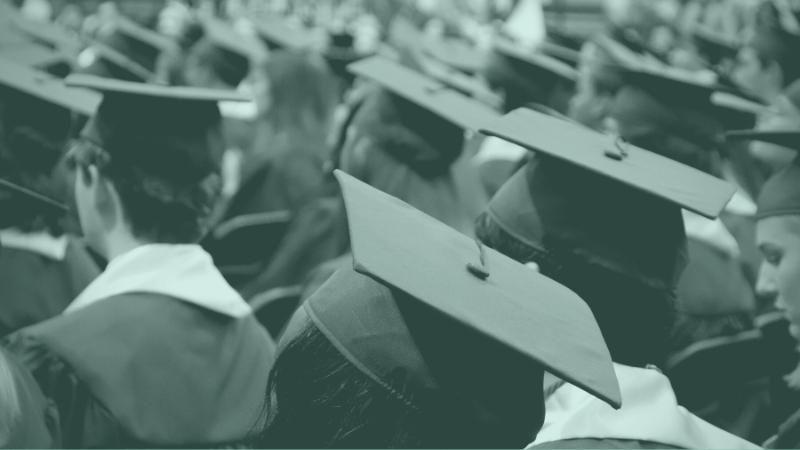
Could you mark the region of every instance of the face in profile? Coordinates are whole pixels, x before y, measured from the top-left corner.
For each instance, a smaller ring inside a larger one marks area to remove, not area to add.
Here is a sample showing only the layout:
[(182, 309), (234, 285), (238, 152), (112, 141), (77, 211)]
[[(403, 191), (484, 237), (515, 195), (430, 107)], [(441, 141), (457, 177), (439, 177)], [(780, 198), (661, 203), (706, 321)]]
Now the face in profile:
[(800, 215), (794, 216), (778, 216), (770, 217), (760, 220), (757, 225), (756, 236), (758, 246), (764, 258), (759, 274), (757, 287), (759, 294), (775, 298), (775, 304), (785, 315), (790, 322), (790, 333), (797, 341), (800, 348)]

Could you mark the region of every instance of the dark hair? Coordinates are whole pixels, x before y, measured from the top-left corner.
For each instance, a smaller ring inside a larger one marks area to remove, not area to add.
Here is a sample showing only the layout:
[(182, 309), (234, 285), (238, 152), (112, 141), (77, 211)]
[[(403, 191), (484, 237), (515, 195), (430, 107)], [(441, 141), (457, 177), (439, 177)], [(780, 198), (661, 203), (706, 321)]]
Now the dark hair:
[(115, 163), (103, 149), (82, 138), (70, 153), (68, 163), (73, 167), (83, 171), (90, 165), (95, 165), (100, 173), (111, 181), (119, 194), (125, 214), (135, 236), (149, 241), (163, 243), (192, 243), (198, 241), (205, 232), (207, 218), (220, 193), (221, 181), (219, 173), (212, 173), (200, 181), (193, 183), (184, 183), (172, 182), (164, 177), (156, 177), (131, 164)]
[[(518, 447), (525, 444), (517, 441), (521, 434), (494, 429), (481, 425), (463, 404), (437, 391), (420, 391), (409, 386), (403, 373), (397, 373), (395, 378), (385, 380), (390, 389), (377, 383), (350, 363), (313, 324), (309, 325), (280, 352), (271, 371), (268, 384), (268, 410), (265, 429), (258, 444), (262, 447), (281, 448), (320, 448), (331, 447), (354, 448), (417, 448)], [(535, 432), (525, 438), (533, 439)], [(528, 424), (531, 429), (536, 424)]]
[(674, 317), (674, 292), (650, 287), (635, 279), (590, 263), (559, 243), (545, 239), (544, 249), (534, 248), (513, 237), (498, 225), (487, 212), (476, 219), (476, 236), (485, 244), (521, 263), (536, 262), (541, 273), (571, 289), (587, 302), (595, 316), (611, 353), (612, 360), (618, 363), (640, 367), (650, 364), (662, 364), (666, 359), (669, 348), (669, 339)]
[[(72, 129), (72, 113), (68, 110), (31, 96), (8, 88), (0, 88), (2, 99), (0, 103), (0, 177), (46, 195), (64, 200), (63, 193), (66, 182), (61, 172), (57, 169)], [(0, 218), (0, 228), (13, 227), (25, 231), (47, 231), (55, 235), (61, 234), (64, 216), (63, 212), (33, 203), (22, 197), (16, 196), (2, 199)]]

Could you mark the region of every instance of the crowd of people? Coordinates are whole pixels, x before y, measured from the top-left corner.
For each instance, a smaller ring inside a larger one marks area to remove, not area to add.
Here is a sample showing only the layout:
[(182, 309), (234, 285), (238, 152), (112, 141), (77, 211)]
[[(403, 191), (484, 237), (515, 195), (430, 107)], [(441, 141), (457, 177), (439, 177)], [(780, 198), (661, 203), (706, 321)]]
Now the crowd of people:
[(800, 435), (800, 3), (793, 0), (249, 0), (0, 0), (0, 448), (232, 447), (239, 448), (799, 448)]

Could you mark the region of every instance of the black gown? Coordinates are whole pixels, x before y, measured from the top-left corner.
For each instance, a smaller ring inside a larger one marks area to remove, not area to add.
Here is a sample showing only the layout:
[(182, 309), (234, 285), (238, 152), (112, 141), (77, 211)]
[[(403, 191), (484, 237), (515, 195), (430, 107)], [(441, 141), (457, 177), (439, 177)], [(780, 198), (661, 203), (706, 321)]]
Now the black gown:
[(263, 413), (268, 374), (274, 354), (274, 345), (264, 329), (250, 316), (235, 318), (160, 294), (123, 294), (109, 298), (22, 330), (6, 338), (4, 343), (32, 373), (46, 395), (55, 401), (60, 413), (64, 447), (158, 447), (235, 445), (247, 440), (257, 430)]
[(0, 337), (7, 335), (19, 329), (45, 320), (60, 314), (67, 306), (101, 272), (80, 242), (70, 240), (63, 260), (56, 260), (38, 253), (16, 248), (0, 248), (0, 286), (2, 286), (2, 296), (0, 304)]

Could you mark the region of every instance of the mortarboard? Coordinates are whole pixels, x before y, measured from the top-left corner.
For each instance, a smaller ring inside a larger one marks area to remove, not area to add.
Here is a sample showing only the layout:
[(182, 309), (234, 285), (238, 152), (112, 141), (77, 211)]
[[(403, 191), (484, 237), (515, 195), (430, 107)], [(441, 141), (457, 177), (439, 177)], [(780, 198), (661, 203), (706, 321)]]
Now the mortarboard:
[(793, 10), (784, 0), (767, 0), (759, 4), (754, 16), (754, 31), (748, 43), (761, 57), (767, 60), (784, 61), (794, 59), (796, 50), (800, 44), (800, 25), (798, 21), (800, 17), (800, 12)]
[(542, 418), (541, 369), (552, 373), (618, 408), (622, 401), (604, 339), (587, 305), (569, 289), (460, 233), (403, 202), (337, 170), (347, 213), (353, 256), (353, 267), (341, 269), (296, 311), (279, 345), (284, 346), (296, 338), (309, 323), (316, 327), (350, 363), (385, 388), (399, 392), (396, 382), (415, 390), (439, 392), (454, 402), (464, 402), (503, 420), (531, 420), (531, 429), (537, 426), (533, 418), (514, 416), (533, 409)]
[(545, 244), (566, 246), (595, 264), (638, 279), (658, 288), (673, 288), (685, 262), (685, 238), (680, 208), (685, 208), (708, 217), (716, 217), (732, 196), (735, 189), (723, 181), (685, 165), (576, 124), (526, 109), (519, 109), (487, 125), (483, 132), (536, 151), (537, 157), (508, 181), (493, 198), (488, 209), (490, 216), (508, 233), (531, 247), (546, 251)]
[(208, 18), (204, 23), (204, 37), (197, 42), (192, 50), (202, 59), (204, 63), (209, 64), (216, 74), (229, 86), (233, 88), (237, 87), (250, 71), (251, 63), (263, 59), (267, 53), (261, 42), (239, 33), (230, 25), (220, 20)]
[(20, 14), (13, 14), (11, 18), (12, 26), (33, 40), (38, 43), (72, 56), (77, 55), (79, 51), (83, 48), (83, 43), (80, 37), (75, 33), (57, 24), (47, 22), (33, 21), (24, 17)]
[(104, 96), (97, 111), (84, 128), (81, 134), (82, 139), (103, 150), (117, 168), (128, 170), (140, 170), (157, 178), (181, 185), (200, 182), (208, 176), (217, 172), (224, 147), (221, 129), (221, 118), (218, 106), (218, 101), (246, 101), (245, 97), (234, 91), (156, 85), (123, 81), (87, 75), (71, 75), (66, 80), (67, 85), (87, 88), (101, 92)]
[(170, 39), (146, 28), (122, 16), (116, 16), (113, 21), (99, 30), (93, 46), (105, 47), (104, 53), (110, 50), (122, 55), (130, 61), (151, 73), (155, 71), (159, 55), (173, 50), (178, 45)]
[(697, 24), (691, 28), (691, 34), (692, 42), (700, 55), (712, 66), (716, 66), (726, 60), (731, 60), (736, 58), (741, 46), (741, 44), (725, 35), (700, 24)]
[(65, 77), (71, 71), (73, 58), (59, 50), (55, 50), (39, 44), (31, 42), (18, 45), (0, 48), (0, 57), (2, 57), (30, 67), (44, 71), (60, 78)]
[(270, 50), (284, 49), (295, 50), (303, 50), (311, 48), (314, 44), (315, 40), (310, 30), (300, 25), (295, 25), (288, 22), (287, 19), (273, 16), (269, 16), (252, 21), (259, 36), (266, 44)]
[[(705, 165), (701, 150), (718, 150), (722, 142), (721, 135), (726, 129), (746, 127), (754, 122), (759, 109), (748, 100), (740, 97), (715, 81), (712, 73), (707, 77), (678, 69), (665, 67), (659, 69), (651, 68), (626, 69), (621, 72), (624, 83), (615, 96), (611, 109), (611, 117), (616, 120), (621, 135), (629, 141), (643, 145), (649, 149), (692, 165)], [(684, 145), (667, 145), (666, 141), (657, 137), (665, 133), (692, 143), (697, 147), (698, 152)]]
[(497, 117), (497, 113), (489, 107), (449, 88), (447, 85), (407, 68), (396, 62), (379, 56), (375, 56), (352, 64), (347, 68), (356, 75), (373, 81), (393, 93), (426, 110), (430, 111), (450, 123), (467, 130), (477, 130), (489, 120)]
[(61, 80), (46, 73), (9, 60), (0, 55), (0, 84), (14, 90), (39, 99), (49, 103), (85, 116), (90, 116), (95, 112), (100, 101), (100, 96), (93, 91), (65, 86)]
[[(796, 157), (794, 162), (771, 177), (764, 185), (759, 194), (757, 202), (757, 219), (761, 219), (774, 216), (795, 215), (800, 215), (800, 163)], [(742, 140), (768, 142), (800, 153), (800, 129), (767, 130), (743, 130), (733, 131), (726, 134), (727, 138), (731, 140)]]
[[(69, 210), (66, 205), (48, 196), (22, 186), (18, 184), (2, 178), (0, 178), (0, 200), (9, 197), (14, 197), (32, 202), (39, 206), (61, 212)], [(2, 214), (8, 214), (8, 211), (3, 211)]]
[(756, 141), (765, 142), (800, 151), (800, 130), (796, 129), (774, 130), (734, 130), (726, 133), (727, 140), (739, 141), (743, 140), (750, 141)]
[(471, 46), (467, 43), (463, 41), (454, 39), (426, 39), (421, 48), (425, 54), (455, 69), (468, 74), (474, 74), (479, 72), (485, 64), (486, 56), (484, 52)]
[(577, 72), (574, 68), (558, 59), (541, 52), (527, 51), (512, 42), (504, 40), (497, 40), (494, 44), (484, 68), (484, 76), (490, 84), (499, 87), (506, 92), (506, 109), (512, 109), (527, 103), (539, 103), (555, 109), (562, 113), (566, 111), (569, 98), (572, 96), (578, 76)]

